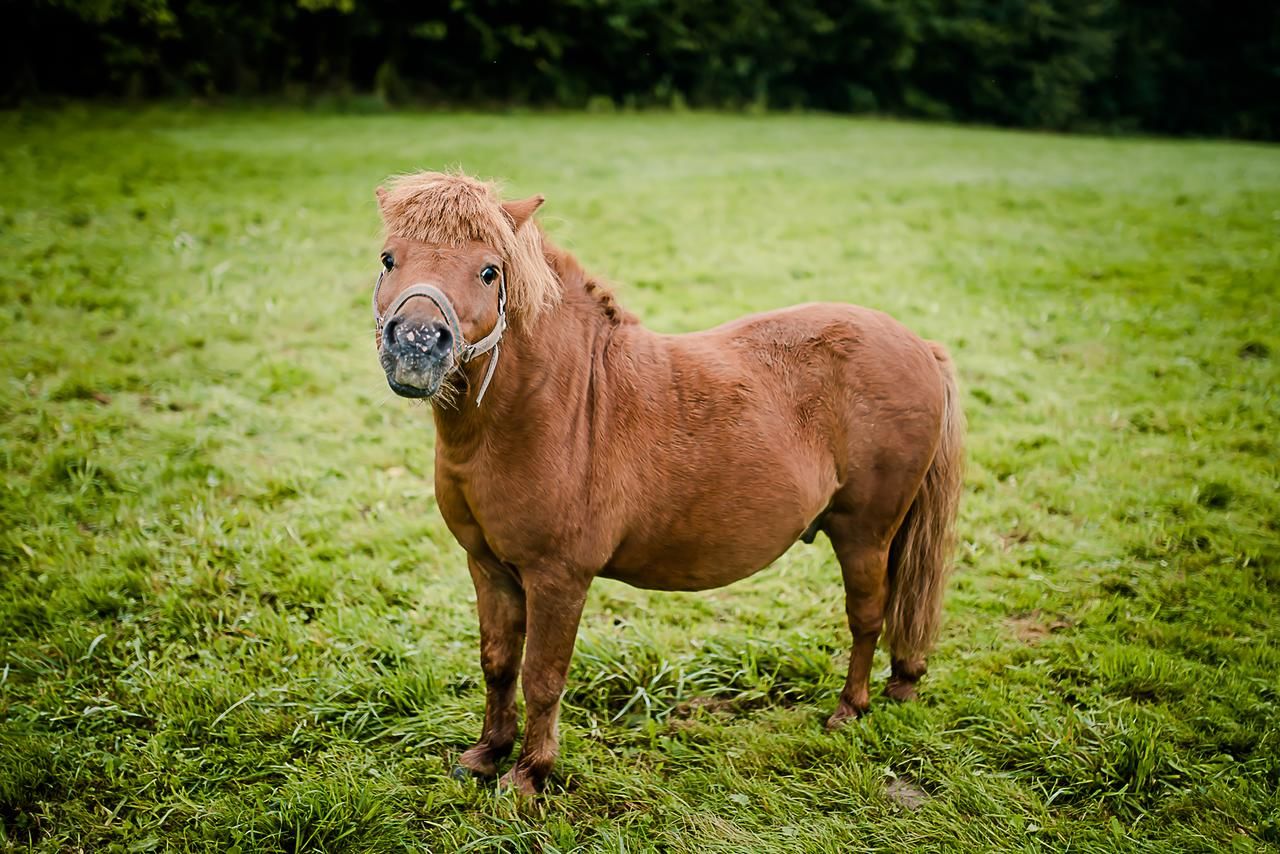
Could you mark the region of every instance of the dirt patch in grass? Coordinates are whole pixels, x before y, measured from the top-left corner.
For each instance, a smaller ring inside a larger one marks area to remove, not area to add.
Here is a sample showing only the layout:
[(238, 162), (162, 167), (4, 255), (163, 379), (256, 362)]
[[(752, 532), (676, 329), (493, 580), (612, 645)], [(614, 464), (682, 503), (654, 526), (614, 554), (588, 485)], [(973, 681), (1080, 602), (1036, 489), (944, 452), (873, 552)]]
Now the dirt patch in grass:
[(1073, 624), (1070, 620), (1060, 615), (1045, 614), (1039, 608), (1031, 611), (1009, 617), (1004, 621), (1015, 637), (1022, 642), (1029, 645), (1037, 644), (1050, 635), (1069, 629)]
[(888, 798), (897, 805), (909, 811), (914, 812), (920, 810), (930, 799), (930, 795), (907, 779), (899, 778), (888, 778), (885, 784), (885, 791)]
[(691, 718), (701, 713), (706, 713), (721, 716), (731, 716), (740, 710), (741, 705), (737, 700), (720, 697), (699, 697), (677, 704), (674, 708), (671, 715), (673, 719), (686, 719)]

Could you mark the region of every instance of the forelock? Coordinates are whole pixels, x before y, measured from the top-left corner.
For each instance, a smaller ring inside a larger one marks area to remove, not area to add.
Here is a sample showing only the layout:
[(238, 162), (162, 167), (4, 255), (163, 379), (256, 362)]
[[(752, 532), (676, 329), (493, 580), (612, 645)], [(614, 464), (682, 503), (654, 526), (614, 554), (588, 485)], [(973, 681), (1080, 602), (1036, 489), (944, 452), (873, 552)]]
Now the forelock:
[(469, 241), (483, 242), (501, 251), (506, 249), (514, 236), (510, 223), (501, 208), (496, 188), (491, 184), (464, 175), (433, 172), (418, 172), (393, 178), (379, 202), (387, 235), (439, 245), (459, 246)]

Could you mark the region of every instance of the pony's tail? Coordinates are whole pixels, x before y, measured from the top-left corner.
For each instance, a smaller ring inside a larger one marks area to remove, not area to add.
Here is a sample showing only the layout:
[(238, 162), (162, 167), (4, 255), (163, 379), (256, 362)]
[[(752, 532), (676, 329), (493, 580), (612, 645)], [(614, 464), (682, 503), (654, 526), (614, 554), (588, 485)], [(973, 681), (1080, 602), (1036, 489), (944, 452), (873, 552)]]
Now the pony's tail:
[(943, 593), (950, 566), (956, 518), (963, 477), (965, 421), (960, 406), (954, 368), (947, 351), (940, 345), (929, 341), (945, 380), (945, 400), (941, 437), (933, 459), (916, 496), (892, 542), (889, 555), (889, 599), (886, 610), (884, 634), (897, 670), (898, 661), (917, 678), (925, 669), (924, 659), (936, 639), (940, 622)]

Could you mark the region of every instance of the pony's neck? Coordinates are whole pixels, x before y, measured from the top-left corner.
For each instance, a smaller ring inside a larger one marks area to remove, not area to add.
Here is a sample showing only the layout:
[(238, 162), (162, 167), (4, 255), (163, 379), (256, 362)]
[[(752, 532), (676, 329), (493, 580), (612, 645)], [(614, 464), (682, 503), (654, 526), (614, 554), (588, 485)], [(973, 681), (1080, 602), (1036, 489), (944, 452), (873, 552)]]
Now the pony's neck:
[(600, 318), (609, 326), (638, 324), (638, 319), (618, 303), (610, 286), (588, 273), (571, 253), (552, 244), (544, 234), (542, 240), (544, 256), (561, 283), (564, 303), (570, 311)]
[[(482, 442), (491, 447), (507, 435), (524, 435), (531, 424), (566, 423), (562, 412), (584, 405), (595, 355), (616, 327), (638, 325), (638, 320), (617, 302), (608, 286), (590, 276), (570, 253), (553, 245), (543, 236), (544, 256), (561, 283), (561, 299), (531, 322), (513, 322), (501, 340), (499, 361), (481, 406), (475, 401), (488, 364), (484, 357), (463, 367), (467, 374), (466, 390), (451, 401), (432, 405), (438, 440), (450, 451), (467, 455)], [(552, 411), (562, 414), (560, 418), (550, 418)]]

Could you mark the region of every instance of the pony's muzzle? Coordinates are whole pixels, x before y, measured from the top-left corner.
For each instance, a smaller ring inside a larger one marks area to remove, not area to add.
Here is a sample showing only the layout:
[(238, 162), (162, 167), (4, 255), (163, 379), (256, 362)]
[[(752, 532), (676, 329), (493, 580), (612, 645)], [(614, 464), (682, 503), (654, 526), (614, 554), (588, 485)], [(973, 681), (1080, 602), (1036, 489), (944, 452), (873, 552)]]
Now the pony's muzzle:
[(424, 353), (441, 359), (453, 350), (453, 334), (448, 325), (441, 321), (431, 321), (423, 322), (410, 320), (402, 315), (396, 315), (388, 320), (383, 331), (385, 346), (389, 347), (396, 355)]
[(388, 320), (382, 331), (382, 349), (381, 360), (392, 390), (404, 397), (428, 397), (437, 393), (444, 376), (453, 365), (455, 344), (453, 332), (446, 323), (436, 320), (421, 321), (396, 314)]

